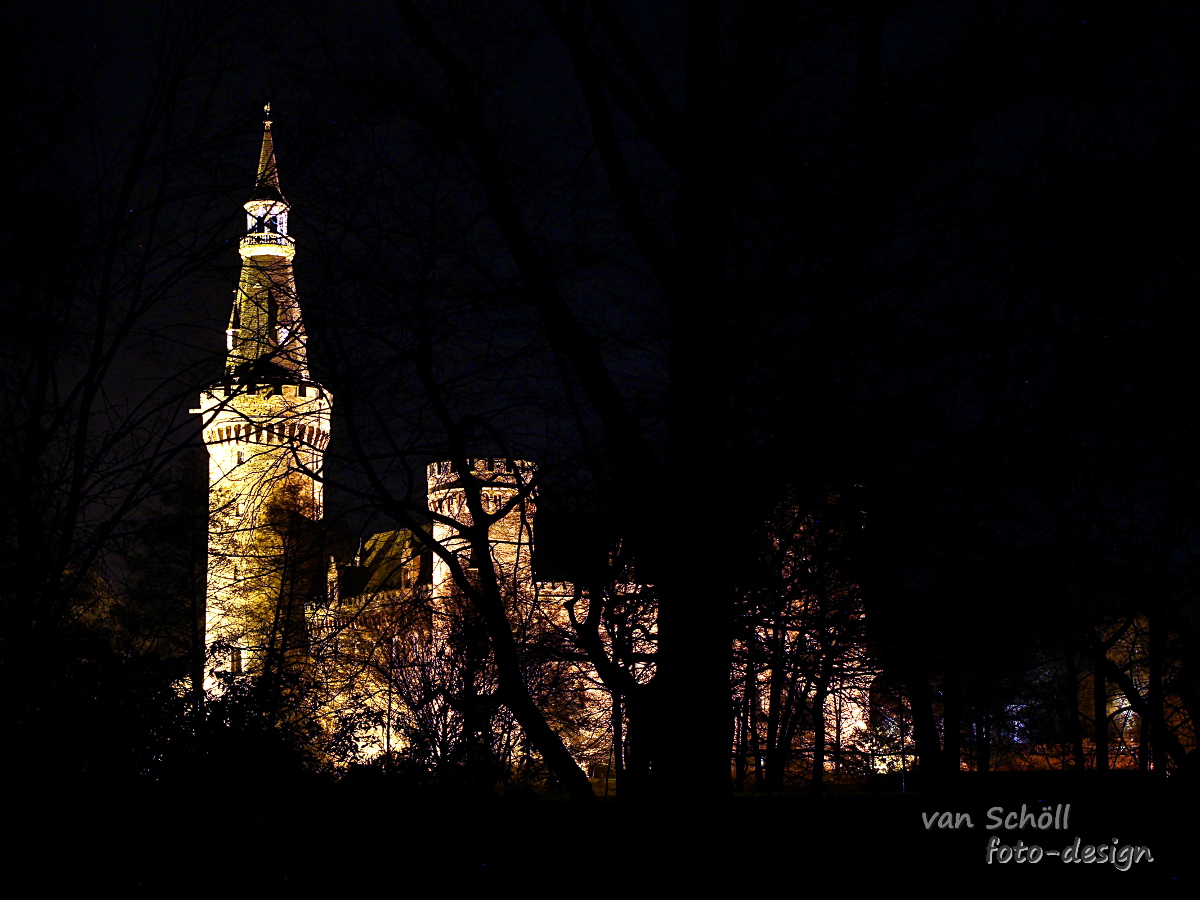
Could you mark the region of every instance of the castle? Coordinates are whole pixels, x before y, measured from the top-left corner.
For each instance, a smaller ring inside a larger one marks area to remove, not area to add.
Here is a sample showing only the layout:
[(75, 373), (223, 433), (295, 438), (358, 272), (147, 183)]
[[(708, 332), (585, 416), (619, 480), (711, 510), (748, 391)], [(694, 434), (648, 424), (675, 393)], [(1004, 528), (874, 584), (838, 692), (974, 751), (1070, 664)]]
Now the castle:
[[(623, 620), (604, 639), (616, 660), (621, 641), (631, 679), (646, 681), (653, 672), (655, 606), (636, 584), (615, 584), (608, 602), (576, 590), (571, 584), (537, 584), (530, 561), (537, 467), (529, 461), (497, 457), (433, 462), (427, 466), (427, 508), (419, 526), (366, 539), (353, 563), (331, 564), (320, 543), (323, 456), (329, 440), (332, 396), (309, 372), (303, 321), (292, 269), (296, 241), (288, 234), (289, 207), (281, 191), (270, 118), (266, 118), (253, 195), (245, 204), (247, 232), (240, 240), (241, 274), (228, 329), (225, 375), (202, 392), (199, 408), (209, 460), (209, 542), (205, 628), (206, 688), (212, 692), (242, 674), (278, 676), (302, 670), (326, 732), (342, 734), (369, 753), (388, 753), (411, 745), (408, 735), (434, 736), (421, 752), (460, 767), (470, 759), (477, 734), (519, 756), (523, 735), (497, 699), (487, 634), (479, 610), (463, 596), (485, 578), (502, 602), (536, 702), (577, 758), (592, 770), (608, 769), (621, 727), (621, 708), (572, 642), (575, 611), (610, 602)], [(831, 713), (839, 728), (863, 721), (861, 706), (850, 713)]]
[[(246, 234), (240, 239), (241, 273), (228, 328), (225, 374), (202, 392), (198, 409), (209, 456), (209, 531), (204, 643), (208, 653), (206, 688), (213, 692), (242, 674), (275, 675), (304, 671), (326, 729), (347, 716), (350, 740), (384, 754), (411, 746), (409, 734), (435, 735), (446, 744), (423, 749), (458, 766), (470, 753), (474, 733), (514, 748), (522, 739), (489, 685), (489, 638), (477, 608), (465, 596), (483, 579), (500, 592), (512, 637), (524, 657), (534, 699), (579, 760), (599, 767), (621, 738), (621, 700), (600, 683), (577, 642), (579, 621), (606, 602), (624, 618), (626, 671), (641, 684), (650, 678), (655, 650), (655, 607), (637, 584), (609, 584), (607, 602), (570, 585), (537, 583), (531, 561), (537, 466), (511, 458), (440, 460), (427, 465), (427, 505), (410, 528), (367, 538), (353, 562), (327, 565), (320, 539), (323, 458), (329, 439), (333, 397), (308, 371), (305, 331), (291, 266), (297, 246), (288, 231), (289, 206), (281, 190), (269, 116), (265, 123), (254, 190), (246, 204)], [(767, 587), (772, 614), (738, 637), (743, 669), (736, 689), (737, 781), (763, 770), (761, 721), (791, 715), (790, 722), (768, 724), (765, 734), (796, 732), (797, 710), (778, 711), (786, 674), (793, 705), (814, 697), (809, 715), (815, 745), (848, 746), (876, 768), (904, 767), (909, 745), (902, 692), (883, 684), (867, 730), (869, 697), (876, 675), (860, 639), (851, 636), (833, 655), (807, 645), (828, 638), (828, 619), (805, 624), (812, 611), (804, 594)], [(1121, 745), (1114, 767), (1133, 759), (1140, 742), (1138, 719), (1104, 680), (1088, 674), (1080, 691), (1082, 719), (1109, 722), (1113, 735), (1097, 730), (1096, 753), (1108, 756), (1110, 739)], [(775, 549), (793, 575), (812, 574), (815, 521), (795, 520), (774, 536)], [(1142, 657), (1144, 620), (1137, 619), (1111, 653), (1123, 667)], [(820, 656), (821, 672), (788, 672), (781, 647)], [(614, 662), (618, 656), (616, 628), (603, 638)], [(864, 751), (860, 737), (869, 731), (878, 748)], [(852, 625), (859, 615), (850, 601), (843, 618)], [(836, 589), (853, 596), (858, 585), (841, 584)]]
[[(428, 465), (428, 534), (437, 548), (422, 545), (411, 531), (392, 532), (368, 538), (353, 564), (318, 566), (316, 528), (322, 516), (322, 468), (330, 430), (331, 392), (309, 375), (305, 331), (291, 265), (297, 248), (288, 231), (289, 206), (281, 191), (268, 106), (254, 190), (246, 204), (246, 234), (240, 239), (241, 273), (227, 332), (227, 352), (224, 378), (202, 391), (198, 409), (209, 458), (209, 532), (204, 642), (207, 649), (206, 688), (212, 690), (231, 677), (305, 668), (324, 691), (324, 709), (392, 707), (397, 646), (413, 635), (426, 646), (444, 640), (466, 613), (455, 581), (478, 576), (478, 563), (464, 534), (476, 515), (490, 519), (487, 534), (492, 565), (508, 603), (530, 603), (535, 593), (531, 563), (534, 465), (526, 460), (466, 459), (464, 473), (445, 460)], [(563, 585), (540, 586), (542, 599), (561, 612)], [(391, 747), (390, 727), (383, 728), (376, 750)], [(464, 474), (472, 481), (472, 491), (464, 489)], [(385, 643), (387, 664), (379, 660)]]

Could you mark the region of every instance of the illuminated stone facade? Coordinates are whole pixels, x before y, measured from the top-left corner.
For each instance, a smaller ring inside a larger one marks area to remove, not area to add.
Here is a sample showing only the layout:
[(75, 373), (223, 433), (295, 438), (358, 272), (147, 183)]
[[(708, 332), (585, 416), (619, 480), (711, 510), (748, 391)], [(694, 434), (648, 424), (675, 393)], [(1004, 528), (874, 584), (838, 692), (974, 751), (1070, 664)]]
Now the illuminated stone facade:
[[(246, 205), (246, 233), (239, 242), (242, 270), (229, 324), (225, 376), (202, 392), (198, 409), (210, 462), (209, 533), (205, 644), (209, 651), (207, 688), (214, 690), (230, 675), (306, 670), (306, 687), (326, 734), (346, 736), (367, 755), (417, 749), (411, 735), (439, 736), (420, 747), (420, 761), (435, 769), (439, 760), (455, 766), (479, 755), (470, 744), (482, 734), (517, 760), (524, 737), (500, 703), (487, 629), (462, 590), (487, 567), (495, 574), (513, 638), (533, 699), (588, 770), (611, 768), (613, 721), (622, 715), (573, 640), (572, 610), (583, 621), (593, 603), (621, 620), (597, 633), (604, 652), (627, 665), (629, 678), (643, 685), (653, 677), (657, 626), (652, 587), (618, 583), (592, 595), (566, 583), (536, 583), (532, 563), (536, 464), (520, 459), (486, 458), (434, 462), (427, 467), (428, 537), (401, 529), (366, 539), (352, 564), (328, 564), (315, 528), (322, 515), (322, 460), (329, 440), (332, 397), (309, 373), (304, 327), (292, 269), (296, 246), (288, 231), (289, 207), (280, 189), (270, 120), (265, 125), (254, 193)], [(863, 705), (842, 691), (825, 700), (831, 734), (860, 729)], [(470, 544), (478, 515), (488, 518), (486, 553)]]
[[(532, 587), (532, 525), (536, 501), (528, 486), (537, 467), (529, 461), (480, 458), (467, 461), (472, 476), (480, 482), (479, 491), (482, 511), (486, 515), (505, 514), (489, 526), (488, 532), (493, 566), (504, 592), (510, 595)], [(464, 487), (453, 465), (445, 460), (427, 466), (428, 506), (432, 517), (431, 532), (434, 539), (451, 554), (460, 558), (465, 569), (472, 568), (467, 541), (460, 526), (470, 526), (473, 521)], [(432, 595), (434, 599), (445, 599), (453, 593), (453, 578), (446, 559), (438, 553), (432, 561)]]
[(304, 558), (315, 539), (310, 526), (322, 517), (322, 457), (328, 441), (332, 397), (309, 373), (303, 324), (292, 271), (295, 243), (287, 232), (288, 206), (280, 190), (270, 120), (266, 120), (254, 194), (246, 204), (247, 232), (240, 240), (242, 271), (229, 326), (225, 377), (202, 392), (198, 410), (209, 455), (209, 543), (205, 643), (210, 652), (209, 676), (258, 670), (269, 657), (282, 660), (305, 654), (304, 604), (311, 595), (311, 562)]

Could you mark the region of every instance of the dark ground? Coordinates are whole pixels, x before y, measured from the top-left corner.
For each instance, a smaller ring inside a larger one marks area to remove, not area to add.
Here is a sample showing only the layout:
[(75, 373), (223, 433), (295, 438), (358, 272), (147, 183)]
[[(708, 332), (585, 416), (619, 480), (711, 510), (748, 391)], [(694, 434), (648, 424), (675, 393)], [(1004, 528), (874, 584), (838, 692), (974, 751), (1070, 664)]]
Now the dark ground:
[[(953, 789), (937, 791), (880, 780), (863, 792), (815, 798), (787, 794), (734, 796), (725, 804), (687, 812), (610, 802), (587, 814), (551, 797), (499, 798), (471, 802), (409, 791), (381, 777), (332, 783), (312, 781), (232, 792), (158, 784), (22, 790), (10, 778), (6, 818), (16, 833), (6, 841), (7, 873), (27, 884), (26, 876), (54, 894), (53, 887), (115, 887), (136, 894), (176, 891), (242, 895), (247, 889), (319, 889), (372, 897), (453, 893), (474, 884), (607, 893), (734, 884), (747, 891), (800, 897), (814, 892), (853, 896), (878, 890), (946, 894), (1002, 885), (1031, 890), (1165, 888), (1194, 884), (1197, 864), (1196, 786), (1175, 778), (1159, 782), (1120, 772), (1106, 777), (1026, 773), (962, 778)], [(1153, 856), (1122, 871), (1110, 863), (1066, 864), (1049, 856), (1034, 864), (985, 862), (991, 837), (1015, 848), (1019, 840), (1052, 851), (1079, 844), (1145, 846)], [(1071, 803), (1069, 823), (1057, 831), (987, 829), (989, 808), (1041, 810)], [(968, 813), (975, 828), (925, 828), (922, 813)]]

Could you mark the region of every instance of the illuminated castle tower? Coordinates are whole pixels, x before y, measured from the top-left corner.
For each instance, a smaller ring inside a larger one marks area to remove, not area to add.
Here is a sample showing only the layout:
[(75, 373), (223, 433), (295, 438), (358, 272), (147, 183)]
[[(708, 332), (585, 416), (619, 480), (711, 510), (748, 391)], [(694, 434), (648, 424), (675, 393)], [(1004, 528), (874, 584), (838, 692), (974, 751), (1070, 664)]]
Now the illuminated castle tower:
[[(534, 500), (530, 493), (522, 500), (518, 499), (509, 511), (489, 527), (488, 533), (495, 570), (503, 588), (509, 594), (532, 584), (531, 555)], [(468, 543), (457, 528), (445, 518), (469, 526), (472, 521), (466, 490), (453, 465), (444, 461), (430, 464), (427, 469), (428, 505), (433, 517), (432, 536), (443, 547), (462, 558), (464, 568), (471, 568)], [(471, 476), (478, 481), (483, 512), (493, 514), (499, 512), (528, 486), (536, 469), (535, 464), (522, 460), (486, 459), (468, 459)], [(453, 581), (449, 567), (441, 556), (435, 554), (432, 565), (432, 595), (434, 599), (446, 599), (453, 591)]]
[(294, 239), (288, 235), (288, 206), (280, 190), (270, 119), (266, 119), (254, 193), (246, 204), (247, 234), (240, 239), (241, 274), (228, 330), (226, 374), (221, 381), (202, 392), (199, 410), (210, 461), (208, 571), (205, 646), (218, 650), (209, 663), (209, 673), (252, 671), (306, 654), (304, 608), (312, 593), (313, 524), (322, 517), (322, 456), (328, 441), (332, 396), (309, 376), (305, 335), (293, 277)]

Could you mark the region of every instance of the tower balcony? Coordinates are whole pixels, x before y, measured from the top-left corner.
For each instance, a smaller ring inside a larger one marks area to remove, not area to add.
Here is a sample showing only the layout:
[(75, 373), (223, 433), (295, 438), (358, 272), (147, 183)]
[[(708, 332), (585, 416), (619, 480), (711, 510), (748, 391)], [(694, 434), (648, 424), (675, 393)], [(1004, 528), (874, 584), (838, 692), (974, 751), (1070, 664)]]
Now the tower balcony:
[(287, 235), (273, 232), (255, 232), (244, 235), (240, 240), (239, 253), (244, 258), (248, 258), (267, 255), (274, 256), (283, 256), (291, 259), (295, 253), (295, 242), (293, 238)]

